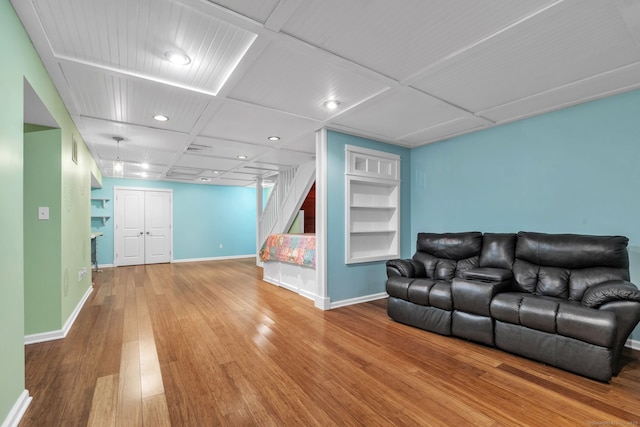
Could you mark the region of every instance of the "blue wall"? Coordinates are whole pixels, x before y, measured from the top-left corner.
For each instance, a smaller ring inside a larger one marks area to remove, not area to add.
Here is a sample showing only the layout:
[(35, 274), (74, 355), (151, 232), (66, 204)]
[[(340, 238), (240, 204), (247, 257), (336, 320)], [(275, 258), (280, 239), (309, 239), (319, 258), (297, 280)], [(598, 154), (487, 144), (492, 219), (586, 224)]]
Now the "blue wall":
[[(437, 232), (476, 230), (486, 232), (515, 232), (523, 230), (557, 233), (615, 234), (630, 237), (631, 280), (640, 285), (640, 166), (640, 91), (634, 91), (433, 144), (413, 149), (411, 153), (412, 184), (411, 189), (411, 235), (424, 230)], [(636, 329), (633, 337), (640, 338), (640, 330)]]
[[(173, 260), (179, 260), (235, 256), (255, 254), (256, 222), (256, 197), (255, 188), (189, 184), (165, 182), (104, 178), (102, 189), (92, 189), (92, 198), (110, 198), (104, 210), (99, 202), (92, 202), (92, 214), (101, 214), (112, 216), (103, 227), (101, 220), (92, 219), (92, 231), (102, 231), (105, 235), (98, 238), (98, 264), (113, 264), (113, 187), (164, 188), (173, 189), (173, 219), (174, 223), (173, 238)], [(218, 248), (221, 243), (223, 248)]]
[(405, 148), (331, 131), (327, 131), (327, 138), (327, 238), (328, 242), (327, 271), (327, 288), (330, 301), (333, 302), (385, 292), (386, 270), (385, 261), (345, 265), (345, 217), (346, 213), (345, 202), (345, 144), (354, 145), (401, 155), (401, 193), (400, 197), (401, 231), (401, 254), (403, 258), (410, 257), (414, 239), (411, 235), (410, 181), (411, 173), (410, 150)]

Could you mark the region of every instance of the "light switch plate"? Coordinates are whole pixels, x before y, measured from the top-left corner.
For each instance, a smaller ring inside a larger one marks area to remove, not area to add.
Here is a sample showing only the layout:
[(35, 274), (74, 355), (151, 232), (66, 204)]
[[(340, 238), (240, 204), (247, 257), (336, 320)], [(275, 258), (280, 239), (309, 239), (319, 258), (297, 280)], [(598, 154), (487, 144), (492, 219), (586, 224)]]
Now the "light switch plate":
[(38, 219), (41, 220), (48, 220), (49, 218), (49, 207), (39, 207), (38, 210)]

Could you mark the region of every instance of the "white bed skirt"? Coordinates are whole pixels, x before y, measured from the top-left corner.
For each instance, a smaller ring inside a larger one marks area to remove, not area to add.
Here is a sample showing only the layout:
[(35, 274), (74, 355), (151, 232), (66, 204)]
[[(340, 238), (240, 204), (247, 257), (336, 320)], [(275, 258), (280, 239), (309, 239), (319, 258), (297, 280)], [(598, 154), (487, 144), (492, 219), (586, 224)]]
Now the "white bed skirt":
[(267, 282), (290, 290), (310, 299), (315, 300), (317, 295), (316, 272), (315, 268), (279, 261), (266, 261), (263, 265), (263, 280)]

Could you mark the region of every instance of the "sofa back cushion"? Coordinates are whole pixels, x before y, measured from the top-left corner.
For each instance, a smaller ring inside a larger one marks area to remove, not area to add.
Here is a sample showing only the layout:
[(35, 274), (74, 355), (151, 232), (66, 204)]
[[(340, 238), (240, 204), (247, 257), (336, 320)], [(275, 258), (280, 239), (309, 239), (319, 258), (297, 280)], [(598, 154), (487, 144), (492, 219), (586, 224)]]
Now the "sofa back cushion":
[(434, 279), (450, 281), (455, 277), (461, 277), (462, 272), (479, 266), (479, 257), (482, 246), (482, 232), (464, 232), (462, 233), (418, 233), (416, 252), (413, 258), (420, 265), (424, 267), (423, 276)]
[(511, 270), (515, 259), (516, 234), (512, 233), (485, 233), (483, 239), (482, 250), (480, 255), (479, 266), (483, 268), (499, 268)]
[(609, 280), (629, 280), (627, 245), (628, 238), (620, 236), (600, 236), (565, 234), (549, 234), (526, 232), (520, 232), (517, 236), (515, 259), (513, 269), (515, 290), (525, 292), (574, 300), (581, 300), (585, 291), (589, 286)]

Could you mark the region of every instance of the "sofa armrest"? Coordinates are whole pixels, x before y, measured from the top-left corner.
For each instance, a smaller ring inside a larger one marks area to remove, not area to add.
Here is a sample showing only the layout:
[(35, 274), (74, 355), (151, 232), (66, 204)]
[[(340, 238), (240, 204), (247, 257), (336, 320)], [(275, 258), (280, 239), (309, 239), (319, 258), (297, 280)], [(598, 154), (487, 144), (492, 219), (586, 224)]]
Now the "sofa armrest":
[(474, 280), (463, 278), (455, 278), (452, 283), (451, 289), (454, 309), (460, 311), (490, 317), (490, 307), (491, 301), (496, 294), (503, 292), (508, 291), (511, 285), (511, 280), (493, 281)]
[(418, 277), (418, 275), (416, 271), (416, 267), (413, 260), (398, 259), (387, 260), (386, 265), (387, 277), (399, 276), (411, 278)]
[(598, 308), (604, 304), (616, 301), (631, 301), (640, 302), (640, 292), (634, 284), (623, 280), (610, 280), (592, 286), (587, 289), (584, 294), (581, 302), (583, 306), (593, 308)]
[(507, 269), (497, 268), (476, 268), (462, 272), (462, 278), (470, 280), (479, 280), (485, 282), (503, 282), (512, 280), (513, 275), (512, 271)]

